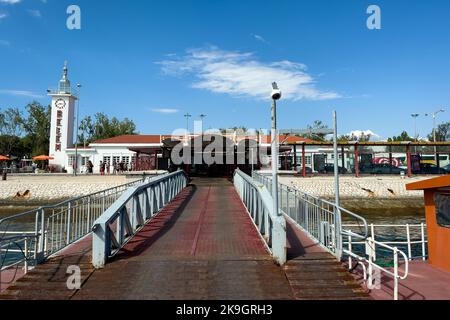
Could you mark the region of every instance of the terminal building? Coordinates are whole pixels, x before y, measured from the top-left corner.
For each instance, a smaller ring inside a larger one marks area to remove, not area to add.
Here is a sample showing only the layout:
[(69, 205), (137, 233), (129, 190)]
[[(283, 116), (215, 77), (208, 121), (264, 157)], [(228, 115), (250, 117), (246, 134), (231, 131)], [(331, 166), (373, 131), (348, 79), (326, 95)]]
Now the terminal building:
[[(76, 148), (74, 143), (75, 121), (75, 109), (78, 98), (69, 81), (67, 65), (65, 64), (62, 77), (56, 90), (49, 90), (52, 111), (51, 116), (50, 155), (53, 159), (49, 163), (51, 171), (73, 173), (75, 169), (79, 173), (86, 173), (89, 161), (93, 164), (94, 173), (100, 173), (100, 163), (105, 163), (107, 172), (114, 173), (114, 165), (120, 164), (128, 171), (173, 170), (180, 167), (193, 174), (230, 175), (238, 167), (247, 172), (253, 169), (270, 169), (270, 159), (271, 139), (270, 135), (260, 133), (252, 135), (232, 133), (224, 134), (217, 132), (176, 136), (168, 135), (142, 135), (122, 136), (96, 141), (85, 147)], [(339, 146), (339, 173), (359, 176), (366, 174), (390, 174), (401, 175), (450, 173), (450, 143), (446, 142), (433, 143), (393, 142), (369, 142), (365, 143), (351, 142), (341, 142)], [(282, 173), (294, 174), (305, 176), (319, 174), (332, 174), (334, 170), (334, 156), (332, 142), (319, 142), (297, 136), (281, 135), (279, 139), (280, 148), (279, 167)], [(191, 150), (190, 160), (180, 164), (171, 163), (171, 152), (179, 143)], [(203, 154), (212, 152), (216, 158), (221, 153), (224, 159), (236, 159), (232, 162), (208, 164), (194, 161), (199, 153)], [(223, 150), (210, 150), (208, 146), (219, 139), (223, 140)], [(198, 141), (201, 145), (201, 151), (194, 148)]]

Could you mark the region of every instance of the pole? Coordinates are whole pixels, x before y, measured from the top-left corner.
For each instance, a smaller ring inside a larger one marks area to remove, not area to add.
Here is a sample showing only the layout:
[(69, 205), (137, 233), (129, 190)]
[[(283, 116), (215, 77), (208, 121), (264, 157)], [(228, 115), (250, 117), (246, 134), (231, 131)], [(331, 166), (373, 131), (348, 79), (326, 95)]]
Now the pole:
[(251, 165), (252, 175), (254, 171), (254, 150), (252, 146), (251, 149)]
[(79, 118), (80, 100), (80, 95), (81, 85), (77, 85), (78, 91), (78, 101), (77, 106), (78, 104), (77, 111), (77, 116), (76, 135), (75, 154), (75, 161), (74, 176), (77, 176), (78, 168), (78, 142), (79, 124)]
[(273, 204), (274, 214), (280, 215), (278, 204), (278, 142), (277, 127), (276, 104), (276, 100), (273, 100), (272, 109), (272, 151), (271, 149), (272, 157), (272, 188)]
[(339, 169), (338, 148), (338, 143), (337, 116), (337, 112), (335, 111), (333, 112), (334, 124), (334, 173), (335, 193), (335, 200), (336, 206), (340, 207), (340, 195), (339, 176)]
[(336, 248), (336, 256), (340, 262), (342, 256), (342, 227), (341, 222), (340, 199), (340, 194), (339, 175), (339, 171), (338, 148), (338, 135), (337, 116), (337, 112), (335, 111), (333, 112), (334, 128), (334, 172), (335, 194), (335, 226)]

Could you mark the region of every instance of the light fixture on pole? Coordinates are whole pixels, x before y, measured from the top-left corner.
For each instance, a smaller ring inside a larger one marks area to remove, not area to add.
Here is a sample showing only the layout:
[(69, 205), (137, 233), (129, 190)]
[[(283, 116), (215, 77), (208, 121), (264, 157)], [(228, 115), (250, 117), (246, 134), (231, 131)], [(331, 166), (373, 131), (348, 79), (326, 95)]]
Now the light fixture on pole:
[(76, 134), (75, 153), (75, 160), (74, 175), (77, 176), (78, 170), (78, 144), (79, 122), (79, 118), (80, 100), (80, 93), (82, 85), (81, 84), (77, 84), (77, 95), (78, 101), (77, 114), (76, 118), (77, 118), (76, 130)]
[[(436, 125), (436, 118), (439, 113), (443, 113), (446, 111), (443, 109), (438, 110), (438, 111), (431, 113), (431, 115), (433, 119), (433, 142), (435, 143), (437, 142)], [(435, 163), (438, 168), (440, 174), (439, 158), (437, 150), (437, 146), (434, 146), (435, 156)]]
[(277, 121), (277, 115), (276, 111), (277, 105), (277, 101), (281, 99), (282, 93), (275, 81), (272, 85), (272, 92), (271, 96), (272, 100), (272, 128), (271, 139), (272, 147), (271, 145), (272, 163), (272, 187), (273, 205), (274, 213), (280, 216), (280, 211), (278, 205), (278, 144)]
[(200, 116), (201, 120), (202, 129), (202, 133), (203, 135), (204, 127), (204, 119), (208, 116), (204, 114), (201, 114)]
[(417, 127), (417, 118), (421, 115), (419, 114), (412, 114), (411, 116), (413, 117), (414, 121), (414, 139), (417, 143), (418, 138)]
[(183, 116), (186, 118), (186, 123), (187, 135), (189, 135), (189, 120), (192, 116), (192, 115), (188, 113)]

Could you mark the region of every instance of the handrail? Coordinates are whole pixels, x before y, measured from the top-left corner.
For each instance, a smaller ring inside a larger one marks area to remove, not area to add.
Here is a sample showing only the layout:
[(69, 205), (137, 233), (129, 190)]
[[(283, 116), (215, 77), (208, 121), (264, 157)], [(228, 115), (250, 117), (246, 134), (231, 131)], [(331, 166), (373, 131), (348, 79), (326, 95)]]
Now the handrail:
[[(366, 249), (365, 252), (367, 257), (359, 255), (353, 252), (351, 236), (349, 234), (347, 245), (348, 243), (348, 249), (343, 249), (344, 253), (348, 255), (349, 259), (348, 264), (349, 269), (353, 270), (353, 264), (352, 259), (354, 258), (358, 260), (358, 264), (363, 266), (364, 270), (364, 279), (367, 283), (369, 290), (374, 287), (373, 280), (373, 267), (393, 277), (394, 281), (394, 300), (398, 300), (399, 281), (407, 278), (409, 274), (409, 260), (407, 255), (396, 247), (393, 247), (369, 237), (365, 242)], [(390, 270), (376, 263), (377, 256), (376, 251), (376, 246), (382, 247), (392, 252), (393, 256), (393, 271)], [(399, 254), (401, 255), (405, 265), (403, 275), (399, 275)], [(381, 285), (381, 276), (378, 275), (378, 279), (375, 279), (380, 283), (377, 285)], [(364, 265), (367, 264), (368, 268)]]
[[(401, 245), (402, 249), (407, 250), (407, 255), (410, 261), (417, 259), (427, 260), (427, 248), (426, 244), (428, 243), (426, 232), (426, 226), (425, 222), (420, 224), (369, 224), (370, 234), (371, 238), (381, 243), (388, 245)], [(376, 232), (381, 229), (382, 230), (390, 230), (390, 235), (395, 235), (396, 240), (380, 240), (380, 236), (385, 234), (380, 232)], [(349, 224), (344, 224), (342, 228), (349, 230), (348, 228), (357, 227), (357, 225)], [(363, 245), (366, 243), (362, 241), (353, 241), (352, 245)], [(414, 255), (413, 252), (419, 252), (419, 249), (422, 255)], [(414, 238), (414, 231), (416, 231), (417, 236)], [(416, 250), (413, 250), (415, 244)]]
[(32, 210), (11, 216), (0, 219), (0, 226), (3, 222), (7, 221), (17, 219), (36, 212), (37, 211), (39, 211), (47, 209), (52, 209), (60, 207), (75, 201), (83, 199), (87, 197), (90, 197), (103, 194), (117, 189), (118, 188), (129, 187), (145, 181), (145, 179), (139, 179), (139, 180), (125, 184), (115, 187), (110, 188), (90, 194), (86, 196), (81, 196), (69, 199), (54, 205), (48, 205), (42, 206)]
[[(285, 215), (295, 222), (298, 227), (299, 227), (320, 244), (320, 245), (340, 259), (342, 254), (342, 236), (350, 236), (365, 240), (369, 236), (368, 224), (366, 219), (333, 203), (284, 184), (279, 183), (279, 200), (280, 208)], [(360, 233), (356, 233), (350, 230), (343, 230), (340, 224), (342, 213), (360, 222), (357, 225), (362, 229)], [(263, 175), (255, 171), (253, 175), (256, 180), (262, 183), (271, 191), (272, 187), (271, 178)], [(341, 231), (336, 234), (336, 227)]]
[[(58, 204), (43, 206), (36, 209), (0, 219), (0, 245), (3, 249), (0, 255), (0, 270), (6, 270), (14, 267), (23, 262), (37, 264), (90, 233), (93, 221), (99, 216), (128, 188), (143, 183), (146, 179), (140, 179), (135, 181), (83, 196), (64, 201)], [(29, 219), (29, 224), (24, 226), (22, 231), (10, 230), (18, 221), (22, 221)], [(20, 249), (24, 254), (14, 254)], [(33, 255), (27, 255), (31, 251)]]
[(286, 244), (286, 221), (283, 216), (273, 212), (273, 199), (266, 187), (262, 184), (258, 184), (255, 180), (238, 169), (234, 175), (234, 184), (236, 189), (248, 211), (255, 225), (267, 244), (272, 254), (275, 261), (280, 265), (284, 265), (287, 259)]
[(103, 268), (108, 260), (117, 254), (136, 233), (150, 220), (168, 203), (174, 199), (187, 185), (188, 180), (186, 175), (182, 170), (177, 172), (159, 177), (154, 178), (142, 185), (128, 189), (118, 200), (95, 221), (92, 228), (93, 236), (92, 263), (95, 268)]

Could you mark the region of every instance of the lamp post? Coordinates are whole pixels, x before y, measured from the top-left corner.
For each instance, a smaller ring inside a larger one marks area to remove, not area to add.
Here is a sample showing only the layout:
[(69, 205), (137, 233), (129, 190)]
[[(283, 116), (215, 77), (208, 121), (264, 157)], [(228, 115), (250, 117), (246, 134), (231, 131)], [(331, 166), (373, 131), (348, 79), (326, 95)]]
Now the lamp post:
[(272, 99), (272, 127), (271, 140), (272, 144), (271, 148), (272, 158), (272, 187), (273, 205), (274, 213), (280, 216), (280, 211), (278, 205), (278, 144), (277, 121), (277, 115), (276, 111), (277, 105), (277, 101), (281, 99), (282, 94), (275, 81), (272, 85), (273, 90), (271, 95)]
[(78, 106), (77, 109), (77, 114), (76, 119), (77, 117), (76, 128), (76, 134), (75, 153), (75, 161), (74, 176), (77, 176), (78, 170), (78, 142), (79, 124), (79, 118), (80, 100), (80, 94), (82, 85), (77, 83)]
[(186, 118), (186, 122), (187, 136), (189, 133), (189, 118), (190, 118), (193, 116), (188, 113), (183, 116)]
[[(446, 111), (443, 109), (438, 110), (438, 111), (431, 113), (431, 115), (433, 119), (433, 142), (435, 143), (437, 142), (436, 127), (436, 118), (439, 113), (443, 113)], [(435, 163), (438, 168), (440, 174), (439, 157), (437, 151), (437, 147), (435, 144), (434, 148), (435, 154)]]
[(200, 117), (201, 118), (202, 130), (201, 134), (203, 134), (204, 130), (204, 119), (208, 116), (204, 114), (201, 114)]
[(414, 121), (414, 139), (417, 143), (418, 138), (417, 127), (417, 118), (421, 115), (419, 114), (412, 114), (411, 116), (413, 117)]

